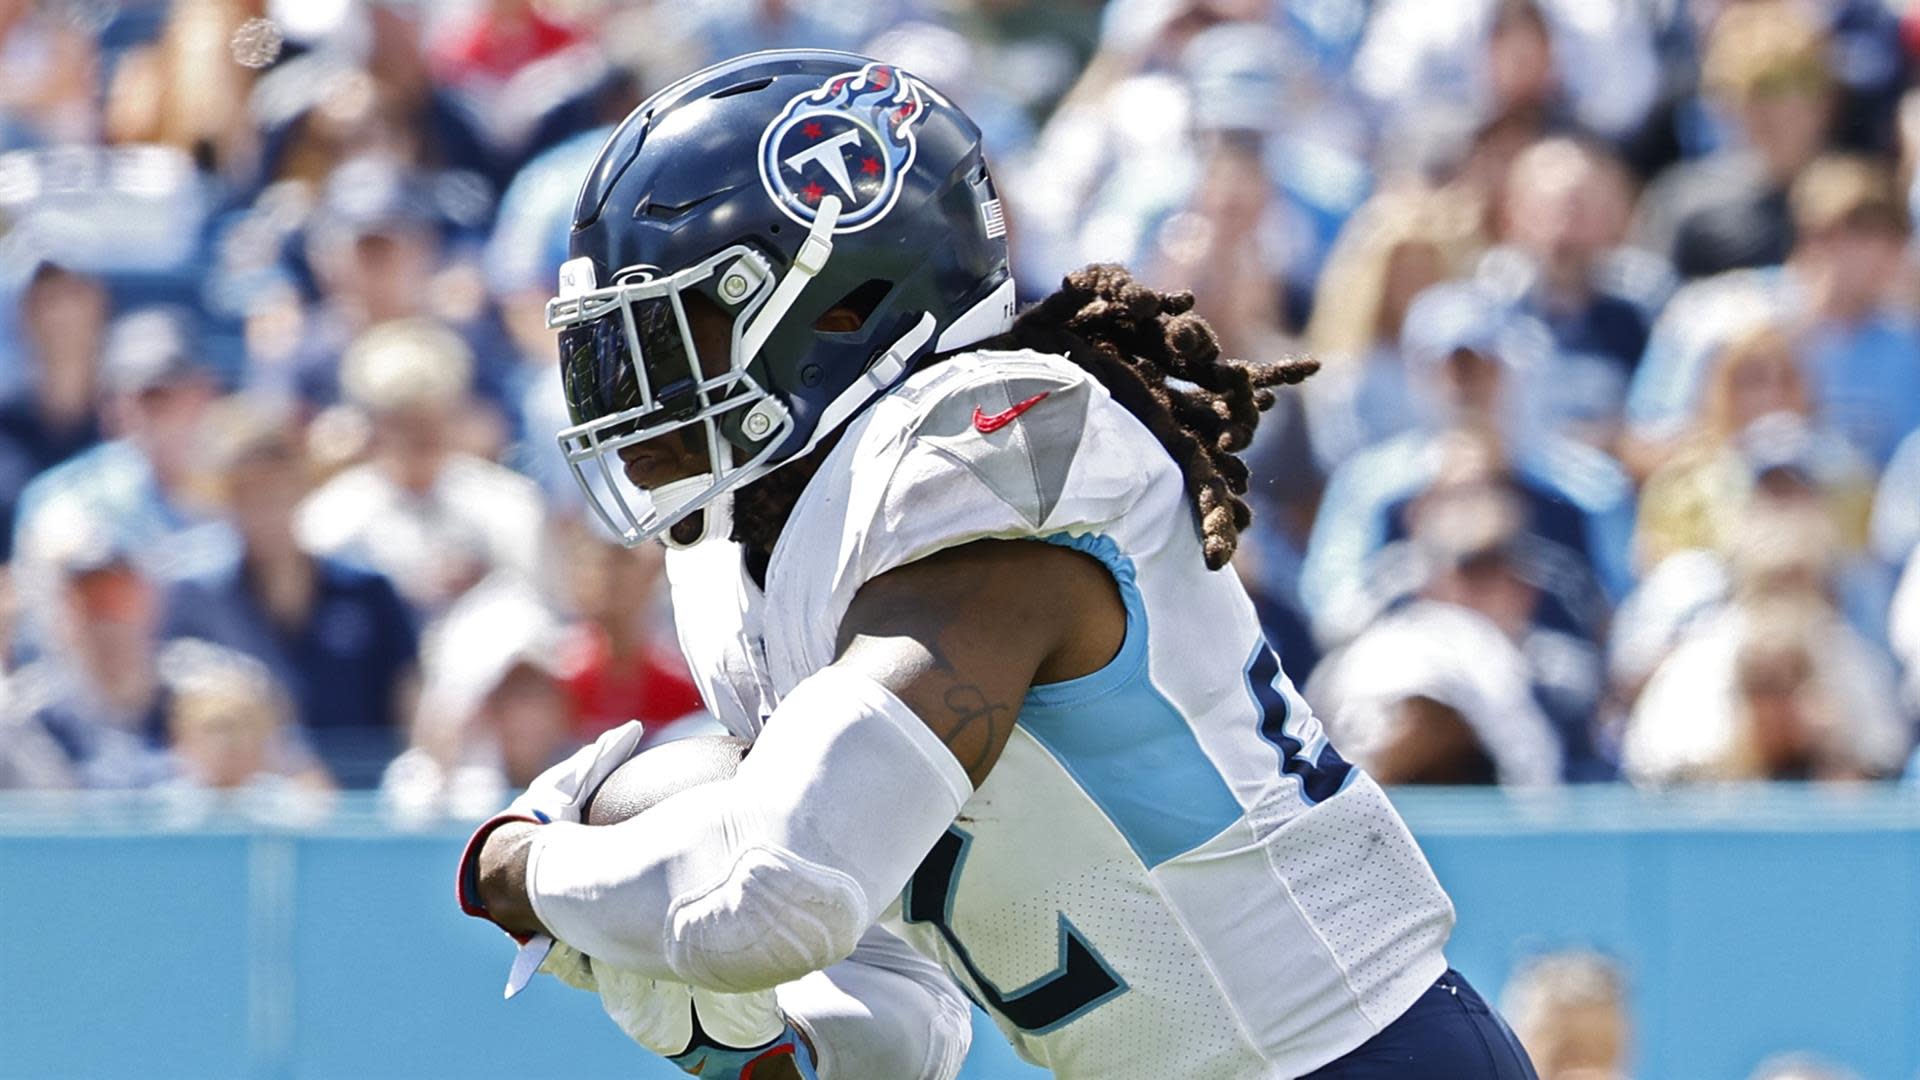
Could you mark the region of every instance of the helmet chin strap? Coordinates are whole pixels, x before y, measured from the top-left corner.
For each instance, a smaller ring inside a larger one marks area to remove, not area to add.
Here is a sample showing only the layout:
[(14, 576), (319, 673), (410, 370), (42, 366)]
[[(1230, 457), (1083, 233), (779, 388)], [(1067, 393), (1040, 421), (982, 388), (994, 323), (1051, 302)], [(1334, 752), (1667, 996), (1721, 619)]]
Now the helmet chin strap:
[[(654, 515), (662, 519), (675, 518), (683, 508), (703, 494), (713, 484), (713, 473), (705, 472), (663, 484), (648, 491)], [(707, 507), (697, 512), (701, 527), (699, 536), (685, 543), (678, 542), (674, 537), (679, 521), (660, 535), (669, 547), (685, 547), (704, 539), (708, 529)]]
[[(676, 527), (669, 527), (659, 537), (669, 548), (682, 549), (690, 547), (712, 537), (727, 538), (731, 533), (731, 509), (732, 495), (729, 491), (718, 496), (685, 519), (699, 523), (698, 531), (689, 539), (683, 542), (675, 538)], [(708, 471), (664, 484), (648, 492), (656, 517), (671, 518), (710, 489), (715, 481), (715, 473)], [(734, 447), (724, 439), (718, 439), (715, 464), (722, 474), (730, 473), (733, 467)]]
[(808, 235), (795, 254), (791, 267), (782, 278), (772, 294), (744, 331), (736, 365), (743, 370), (759, 352), (809, 283), (826, 265), (833, 249), (832, 236), (843, 207), (839, 196), (827, 195), (822, 198)]

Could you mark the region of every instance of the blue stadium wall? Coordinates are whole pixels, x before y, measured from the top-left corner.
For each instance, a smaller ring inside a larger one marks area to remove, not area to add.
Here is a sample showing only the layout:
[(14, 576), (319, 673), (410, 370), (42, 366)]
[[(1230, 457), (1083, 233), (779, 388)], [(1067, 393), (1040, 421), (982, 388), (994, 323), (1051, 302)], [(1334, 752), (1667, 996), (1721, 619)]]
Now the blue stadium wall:
[[(153, 820), (151, 805), (11, 799), (0, 801), (0, 1076), (12, 1080), (109, 1077), (527, 1080), (600, 1076), (666, 1080), (678, 1074), (623, 1042), (588, 997), (546, 980), (509, 1006), (500, 1000), (507, 948), (489, 929), (454, 912), (449, 871), (462, 830), (395, 831), (357, 802), (316, 827)], [(1424, 792), (1396, 797), (1461, 911), (1451, 960), (1493, 998), (1518, 958), (1561, 946), (1593, 946), (1620, 958), (1634, 990), (1638, 1076), (1650, 1080), (1745, 1077), (1770, 1052), (1814, 1050), (1874, 1079), (1920, 1073), (1920, 795), (1904, 790), (1818, 790), (1787, 788), (1648, 797), (1612, 788), (1518, 800), (1487, 792)], [(965, 1077), (1036, 1077), (982, 1024)]]

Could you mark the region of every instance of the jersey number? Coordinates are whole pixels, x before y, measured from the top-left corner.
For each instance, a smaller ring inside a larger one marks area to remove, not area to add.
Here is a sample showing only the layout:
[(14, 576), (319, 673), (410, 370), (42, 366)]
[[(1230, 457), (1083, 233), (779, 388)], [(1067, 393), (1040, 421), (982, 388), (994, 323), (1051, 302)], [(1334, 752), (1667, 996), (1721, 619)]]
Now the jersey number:
[(1054, 971), (1018, 989), (1003, 992), (979, 970), (952, 928), (951, 918), (959, 876), (972, 837), (959, 829), (947, 830), (912, 877), (902, 904), (906, 922), (931, 924), (944, 939), (981, 993), (983, 1006), (997, 1012), (1020, 1029), (1037, 1035), (1056, 1029), (1125, 991), (1127, 985), (1106, 963), (1063, 914), (1059, 916), (1059, 961)]
[(1296, 717), (1288, 698), (1279, 687), (1281, 665), (1276, 652), (1263, 639), (1249, 660), (1247, 671), (1248, 683), (1260, 713), (1260, 732), (1279, 752), (1282, 770), (1299, 778), (1302, 798), (1311, 806), (1339, 792), (1349, 778), (1352, 768), (1328, 742), (1318, 720), (1309, 713)]

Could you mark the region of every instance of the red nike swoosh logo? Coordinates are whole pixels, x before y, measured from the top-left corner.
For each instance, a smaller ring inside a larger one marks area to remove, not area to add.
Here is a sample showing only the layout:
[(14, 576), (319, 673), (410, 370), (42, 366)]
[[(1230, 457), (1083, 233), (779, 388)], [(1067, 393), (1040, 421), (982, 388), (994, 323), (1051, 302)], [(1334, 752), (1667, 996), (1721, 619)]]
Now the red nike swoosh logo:
[(972, 423), (976, 430), (983, 434), (990, 434), (1003, 428), (1023, 413), (1048, 396), (1051, 392), (1042, 392), (1013, 405), (1004, 411), (990, 415), (984, 414), (977, 405), (972, 413)]

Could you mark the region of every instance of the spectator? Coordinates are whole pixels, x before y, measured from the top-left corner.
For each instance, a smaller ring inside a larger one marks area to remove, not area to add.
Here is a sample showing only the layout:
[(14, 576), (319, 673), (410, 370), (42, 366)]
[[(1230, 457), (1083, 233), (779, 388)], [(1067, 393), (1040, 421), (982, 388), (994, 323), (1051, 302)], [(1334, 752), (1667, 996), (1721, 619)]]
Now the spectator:
[(1920, 335), (1907, 315), (1894, 313), (1889, 304), (1888, 284), (1899, 279), (1910, 231), (1905, 208), (1885, 166), (1864, 158), (1828, 158), (1811, 166), (1793, 191), (1792, 203), (1799, 239), (1792, 269), (1801, 280), (1811, 324), (1809, 378), (1824, 416), (1879, 468), (1887, 464), (1900, 440), (1920, 427)]
[(1614, 766), (1599, 757), (1592, 728), (1601, 686), (1598, 651), (1590, 643), (1538, 625), (1543, 590), (1533, 582), (1544, 570), (1523, 533), (1521, 497), (1490, 475), (1448, 476), (1409, 507), (1409, 577), (1420, 581), (1415, 598), (1367, 626), (1352, 645), (1328, 658), (1329, 677), (1315, 676), (1308, 688), (1342, 751), (1405, 782), (1490, 782), (1536, 784), (1610, 777)]
[(1270, 193), (1262, 158), (1264, 142), (1257, 132), (1236, 130), (1208, 133), (1195, 148), (1197, 177), (1183, 205), (1158, 228), (1149, 261), (1156, 279), (1189, 283), (1197, 299), (1196, 309), (1215, 327), (1224, 353), (1255, 357), (1274, 354), (1284, 321), (1283, 306), (1286, 284), (1274, 252), (1261, 242), (1271, 230)]
[(1701, 81), (1739, 133), (1739, 150), (1675, 167), (1649, 190), (1642, 204), (1640, 233), (1647, 246), (1666, 255), (1683, 278), (1705, 277), (1735, 269), (1776, 265), (1788, 255), (1795, 234), (1788, 207), (1788, 191), (1804, 169), (1827, 147), (1833, 122), (1835, 82), (1823, 29), (1790, 0), (1729, 4), (1715, 22), (1706, 41)]
[(1913, 69), (1909, 49), (1903, 41), (1900, 23), (1903, 9), (1874, 0), (1836, 0), (1806, 8), (1823, 21), (1831, 44), (1831, 63), (1838, 85), (1834, 138), (1842, 148), (1885, 156), (1896, 150), (1898, 117), (1902, 95), (1909, 85)]
[[(1816, 530), (1815, 545), (1825, 545), (1818, 568), (1820, 593), (1842, 613), (1851, 629), (1876, 648), (1888, 641), (1887, 615), (1892, 585), (1885, 568), (1842, 539), (1859, 518), (1858, 489), (1848, 496), (1849, 457), (1836, 458), (1804, 424), (1790, 414), (1774, 414), (1757, 421), (1728, 452), (1727, 476), (1697, 492), (1650, 484), (1644, 513), (1680, 529), (1695, 520), (1717, 546), (1676, 549), (1649, 564), (1639, 587), (1618, 609), (1611, 633), (1611, 678), (1622, 700), (1632, 702), (1674, 646), (1736, 599), (1742, 567), (1759, 568), (1770, 555), (1771, 524), (1784, 516), (1795, 528)], [(1688, 517), (1696, 510), (1708, 517)]]
[(1549, 414), (1559, 420), (1562, 432), (1608, 450), (1619, 432), (1628, 381), (1645, 348), (1651, 321), (1649, 303), (1662, 288), (1663, 271), (1620, 249), (1632, 203), (1631, 181), (1620, 161), (1599, 145), (1563, 137), (1538, 142), (1518, 155), (1507, 180), (1499, 230), (1505, 246), (1490, 252), (1476, 275), (1489, 291), (1510, 301), (1549, 330), (1558, 358), (1552, 366)]
[(1306, 330), (1306, 347), (1324, 366), (1304, 387), (1310, 430), (1319, 464), (1329, 471), (1357, 452), (1433, 419), (1413, 388), (1400, 342), (1406, 314), (1418, 294), (1451, 276), (1471, 247), (1474, 223), (1468, 207), (1441, 196), (1423, 193), (1389, 193), (1374, 197), (1351, 218), (1330, 255), (1315, 294), (1312, 319)]
[(1900, 711), (1895, 673), (1885, 655), (1846, 623), (1832, 605), (1834, 560), (1828, 524), (1816, 511), (1784, 507), (1749, 522), (1732, 562), (1732, 603), (1701, 617), (1659, 665), (1632, 710), (1622, 747), (1624, 768), (1636, 783), (1659, 784), (1707, 779), (1816, 778), (1889, 775), (1897, 771), (1911, 747), (1910, 727)]
[(438, 90), (477, 124), (498, 167), (492, 175), (496, 186), (505, 187), (518, 167), (569, 134), (619, 121), (642, 99), (635, 73), (620, 65), (634, 60), (635, 44), (624, 39), (621, 24), (645, 13), (593, 12), (587, 19), (548, 3), (529, 0), (487, 0), (436, 20), (429, 62)]
[(89, 140), (98, 134), (98, 119), (94, 104), (100, 67), (98, 46), (90, 29), (75, 11), (14, 0), (0, 5), (0, 150), (26, 145), (74, 144)]
[(1623, 973), (1616, 962), (1594, 952), (1570, 950), (1533, 957), (1517, 970), (1503, 993), (1501, 1008), (1531, 1058), (1541, 1080), (1625, 1080), (1630, 1074), (1629, 1065), (1632, 1053), (1632, 1023)]
[(1813, 409), (1795, 341), (1778, 325), (1760, 324), (1728, 341), (1712, 363), (1691, 442), (1649, 479), (1643, 492), (1635, 548), (1639, 566), (1646, 572), (1676, 552), (1689, 549), (1724, 550), (1756, 486), (1797, 481), (1812, 487), (1828, 505), (1840, 540), (1855, 551), (1862, 546), (1872, 491), (1870, 470), (1848, 443), (1811, 422)]
[(159, 671), (156, 633), (160, 604), (155, 585), (138, 567), (118, 532), (75, 501), (61, 500), (34, 517), (20, 539), (19, 551), (42, 569), (27, 602), (41, 609), (49, 637), (45, 655), (22, 668), (10, 681), (7, 702), (11, 735), (39, 745), (31, 770), (35, 787), (145, 788), (167, 779), (170, 769), (161, 745), (168, 696)]
[(1550, 561), (1563, 572), (1552, 588), (1570, 603), (1561, 627), (1590, 637), (1598, 634), (1609, 598), (1625, 594), (1631, 579), (1627, 555), (1633, 518), (1630, 492), (1618, 469), (1596, 450), (1535, 426), (1528, 417), (1530, 382), (1539, 370), (1545, 334), (1527, 320), (1501, 317), (1499, 307), (1472, 285), (1448, 284), (1428, 290), (1412, 305), (1401, 340), (1412, 374), (1447, 428), (1409, 432), (1355, 456), (1333, 473), (1310, 541), (1302, 574), (1302, 597), (1324, 641), (1344, 641), (1412, 584), (1393, 575), (1384, 548), (1407, 535), (1406, 509), (1446, 468), (1457, 467), (1482, 475), (1503, 476), (1527, 505), (1528, 532), (1560, 555)]
[(338, 39), (327, 52), (351, 52), (371, 80), (372, 104), (380, 135), (372, 151), (389, 154), (424, 172), (464, 183), (481, 180), (480, 191), (496, 192), (504, 185), (507, 167), (519, 160), (518, 148), (491, 144), (485, 132), (486, 118), (476, 114), (476, 104), (435, 79), (429, 50), (423, 41), (424, 24), (434, 9), (390, 4), (363, 4), (346, 8), (349, 17), (364, 17), (364, 38), (343, 49)]
[(1384, 784), (1416, 784), (1538, 786), (1558, 783), (1562, 767), (1549, 722), (1531, 699), (1524, 659), (1491, 621), (1468, 609), (1438, 602), (1424, 602), (1383, 618), (1342, 651), (1326, 658), (1309, 689), (1309, 698), (1326, 720), (1329, 737), (1345, 756)]
[(236, 181), (251, 177), (258, 135), (247, 117), (246, 104), (256, 70), (277, 55), (277, 40), (270, 43), (271, 52), (246, 53), (236, 43), (236, 32), (264, 4), (230, 0), (178, 0), (169, 7), (158, 41), (125, 51), (113, 67), (105, 105), (106, 139), (112, 143), (163, 143), (187, 152), (203, 171), (221, 173)]
[(503, 381), (513, 359), (499, 347), (504, 336), (490, 318), (467, 311), (434, 311), (431, 305), (449, 295), (431, 287), (442, 268), (441, 219), (427, 177), (393, 161), (359, 157), (335, 168), (326, 184), (323, 205), (308, 229), (308, 256), (321, 289), (321, 301), (305, 316), (296, 351), (289, 357), (257, 357), (256, 382), (264, 382), (268, 390), (293, 392), (309, 409), (322, 409), (340, 401), (343, 357), (350, 343), (375, 325), (403, 319), (449, 316), (468, 316), (457, 328), (466, 342), (474, 388), (490, 406), (504, 399)]
[(1651, 107), (1658, 80), (1649, 25), (1637, 5), (1614, 0), (1466, 0), (1440, 6), (1420, 0), (1386, 0), (1373, 14), (1355, 57), (1352, 76), (1355, 86), (1383, 112), (1387, 132), (1408, 132), (1433, 120), (1435, 104), (1444, 103), (1466, 110), (1471, 128), (1518, 118), (1537, 130), (1543, 122), (1578, 128), (1611, 139), (1633, 135)]
[(1920, 424), (1920, 337), (1911, 320), (1888, 305), (1889, 284), (1898, 279), (1907, 233), (1905, 210), (1884, 167), (1855, 158), (1826, 158), (1807, 168), (1794, 188), (1792, 202), (1798, 238), (1784, 267), (1733, 274), (1691, 285), (1677, 294), (1658, 322), (1629, 396), (1629, 418), (1643, 468), (1658, 463), (1671, 453), (1700, 395), (1712, 353), (1729, 337), (1759, 321), (1784, 319), (1798, 328), (1803, 344), (1803, 372), (1818, 414), (1877, 468), (1885, 466), (1901, 438)]
[(198, 642), (182, 641), (170, 646), (163, 661), (172, 690), (167, 710), (168, 748), (180, 780), (189, 786), (217, 791), (272, 787), (284, 783), (316, 793), (332, 789), (331, 777), (306, 748), (294, 728), (291, 708), (280, 686), (263, 665), (243, 656)]
[[(104, 362), (106, 428), (114, 438), (40, 474), (21, 493), (13, 531), (17, 571), (29, 580), (40, 570), (20, 541), (37, 526), (36, 518), (58, 503), (76, 506), (112, 536), (110, 543), (141, 563), (140, 570), (162, 584), (195, 573), (231, 558), (232, 538), (222, 524), (207, 517), (194, 501), (195, 446), (200, 420), (217, 392), (188, 314), (174, 309), (150, 308), (124, 315), (111, 326)], [(42, 628), (35, 608), (21, 627), (29, 651), (39, 645)]]
[(567, 631), (559, 665), (575, 721), (574, 735), (584, 742), (627, 720), (640, 719), (648, 728), (648, 741), (656, 741), (679, 720), (702, 711), (702, 703), (673, 641), (666, 601), (662, 548), (652, 544), (634, 550), (607, 539), (592, 525), (585, 522), (566, 530), (564, 563), (571, 609), (577, 620)]
[[(1282, 98), (1287, 38), (1267, 25), (1231, 20), (1201, 31), (1182, 50), (1183, 79), (1191, 106), (1191, 176), (1166, 218), (1151, 229), (1146, 265), (1169, 287), (1190, 289), (1227, 353), (1259, 360), (1286, 352), (1292, 298), (1302, 294), (1323, 240), (1328, 241), (1352, 208), (1351, 199), (1328, 196), (1344, 188), (1331, 150), (1312, 151), (1284, 126), (1272, 104)], [(1261, 572), (1249, 585), (1263, 622), (1298, 677), (1303, 677), (1315, 661), (1293, 579), (1323, 476), (1303, 463), (1313, 454), (1299, 392), (1282, 391), (1244, 457), (1257, 481), (1247, 494), (1261, 507), (1261, 526), (1238, 567)]]
[(1846, 739), (1834, 710), (1844, 706), (1819, 682), (1825, 674), (1817, 670), (1821, 651), (1813, 635), (1814, 620), (1802, 618), (1799, 612), (1789, 611), (1758, 618), (1740, 643), (1734, 662), (1734, 675), (1738, 732), (1722, 767), (1730, 776), (1769, 779), (1846, 779), (1872, 775), (1871, 766), (1859, 759)]
[(421, 41), (423, 8), (391, 4), (314, 5), (276, 4), (275, 21), (291, 41), (290, 56), (259, 77), (247, 105), (265, 139), (263, 177), (292, 180), (318, 188), (336, 164), (362, 154), (393, 158), (488, 195), (504, 183), (507, 164), (482, 134), (483, 119), (452, 89), (435, 82)]
[(384, 797), (397, 812), (414, 819), (439, 813), (480, 818), (580, 745), (557, 659), (564, 631), (559, 620), (525, 582), (507, 575), (491, 578), (462, 598), (428, 637), (423, 654), (423, 687), (413, 746), (389, 767), (381, 785)]
[(553, 20), (545, 10), (548, 6), (525, 0), (489, 0), (454, 18), (432, 47), (430, 61), (440, 82), (463, 89), (485, 88), (504, 83), (530, 64), (582, 43), (585, 39), (578, 28)]
[(1579, 783), (1617, 778), (1616, 755), (1600, 731), (1605, 678), (1600, 648), (1593, 639), (1553, 625), (1554, 588), (1562, 572), (1556, 568), (1557, 554), (1526, 534), (1524, 496), (1496, 477), (1457, 477), (1424, 494), (1412, 510), (1412, 545), (1425, 575), (1422, 597), (1478, 613), (1495, 626), (1521, 657), (1530, 694), (1550, 725), (1564, 779)]
[(537, 569), (542, 510), (537, 490), (530, 481), (492, 462), (457, 449), (458, 423), (470, 412), (472, 356), (458, 336), (437, 323), (405, 319), (376, 327), (354, 341), (342, 364), (342, 385), (347, 401), (366, 413), (372, 422), (372, 459), (336, 475), (303, 503), (296, 519), (301, 544), (312, 553), (355, 561), (383, 573), (422, 616), (437, 615), (475, 583), (497, 569), (531, 580)]
[(309, 313), (287, 376), (290, 388), (311, 410), (327, 407), (339, 401), (342, 354), (355, 337), (374, 325), (420, 314), (425, 286), (440, 265), (439, 223), (431, 198), (417, 174), (389, 162), (364, 157), (337, 166), (326, 183), (322, 203), (310, 228), (307, 256), (321, 291), (320, 303)]
[[(1299, 85), (1296, 65), (1306, 63), (1292, 38), (1269, 25), (1231, 20), (1197, 33), (1180, 53), (1181, 83), (1188, 105), (1188, 131), (1181, 180), (1162, 219), (1150, 223), (1138, 258), (1170, 285), (1192, 288), (1222, 335), (1224, 348), (1244, 356), (1262, 353), (1260, 336), (1304, 323), (1313, 280), (1344, 224), (1370, 193), (1373, 181), (1366, 164), (1342, 138), (1343, 123), (1335, 110)], [(1113, 194), (1150, 186), (1143, 175), (1114, 186)]]
[(27, 384), (22, 392), (0, 404), (0, 551), (0, 563), (11, 559), (15, 513), (24, 490), (33, 477), (99, 441), (97, 382), (100, 346), (107, 305), (106, 292), (96, 280), (44, 261), (33, 272), (20, 301), (20, 321), (29, 350)]
[[(1127, 44), (1111, 40), (1043, 130), (1034, 151), (1015, 164), (1006, 195), (1022, 238), (1014, 251), (1023, 280), (1045, 283), (1089, 261), (1189, 264), (1200, 249), (1237, 247), (1258, 255), (1256, 276), (1265, 283), (1298, 277), (1302, 292), (1342, 222), (1364, 199), (1372, 182), (1366, 167), (1339, 136), (1342, 124), (1315, 124), (1327, 112), (1306, 96), (1296, 100), (1287, 76), (1293, 55), (1282, 35), (1258, 20), (1265, 3), (1228, 2), (1175, 5), (1127, 4), (1108, 9), (1108, 36), (1138, 37)], [(1229, 204), (1254, 205), (1256, 217), (1236, 221), (1236, 233), (1224, 238), (1197, 227)], [(1257, 307), (1271, 316), (1277, 298), (1267, 294)], [(1235, 281), (1234, 288), (1257, 296), (1258, 285)], [(1115, 22), (1139, 21), (1141, 26), (1115, 32)], [(1260, 175), (1249, 178), (1244, 167), (1257, 162)]]
[(299, 428), (285, 411), (245, 397), (221, 402), (209, 419), (207, 439), (214, 492), (241, 539), (241, 555), (234, 563), (176, 584), (168, 596), (166, 636), (205, 639), (255, 658), (290, 692), (293, 719), (331, 772), (347, 787), (370, 787), (402, 745), (406, 714), (410, 713), (417, 644), (412, 614), (387, 578), (374, 571), (308, 552), (295, 537), (295, 511), (309, 484)]

